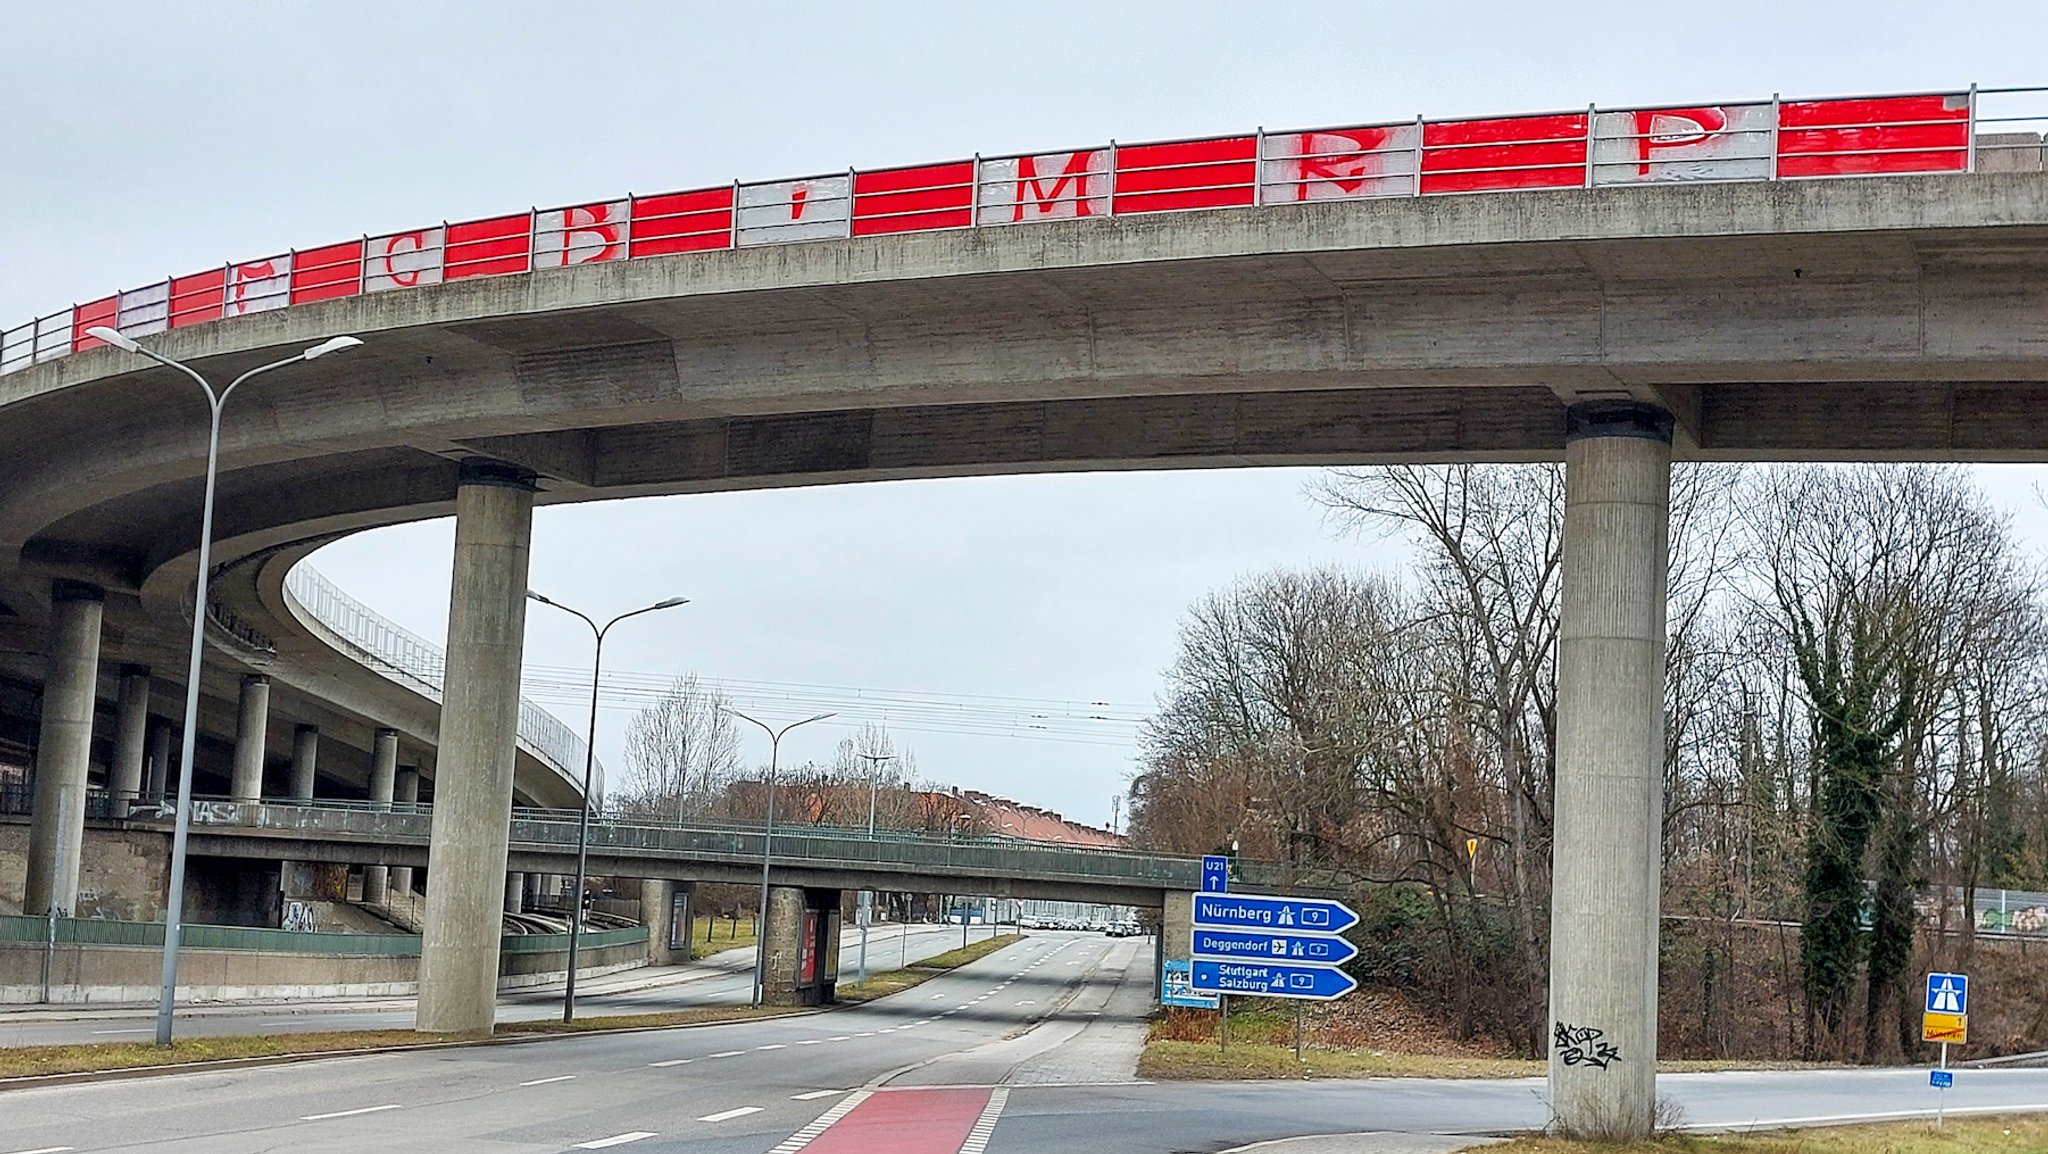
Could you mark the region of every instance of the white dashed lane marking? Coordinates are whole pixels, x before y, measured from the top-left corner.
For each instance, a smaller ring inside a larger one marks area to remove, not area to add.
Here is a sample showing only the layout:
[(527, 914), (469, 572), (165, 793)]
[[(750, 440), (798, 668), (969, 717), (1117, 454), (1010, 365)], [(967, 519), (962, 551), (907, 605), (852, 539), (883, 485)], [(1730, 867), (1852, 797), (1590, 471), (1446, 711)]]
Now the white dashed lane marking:
[(339, 1118), (395, 1110), (402, 1108), (398, 1103), (305, 1116), (300, 1120), (307, 1121), (320, 1121)]
[(650, 1068), (664, 1068), (677, 1066), (691, 1063), (694, 1059), (674, 1059), (650, 1063)]
[(637, 1141), (657, 1136), (652, 1132), (629, 1132), (609, 1137), (576, 1144), (575, 1149), (601, 1149)]
[(747, 1052), (742, 1050), (729, 1050), (708, 1055), (708, 1057), (713, 1059), (739, 1056)]
[(756, 1106), (746, 1106), (699, 1117), (699, 1121), (714, 1123), (721, 1122), (761, 1112), (763, 1108)]
[(765, 1051), (778, 1050), (786, 1048), (786, 1044), (768, 1044), (755, 1047), (756, 1051)]
[(826, 1089), (792, 1095), (790, 1099), (798, 1101), (807, 1101), (844, 1094), (849, 1092), (844, 1090)]
[(576, 1076), (572, 1075), (566, 1075), (537, 1079), (520, 1083), (520, 1087), (531, 1087), (574, 1080)]

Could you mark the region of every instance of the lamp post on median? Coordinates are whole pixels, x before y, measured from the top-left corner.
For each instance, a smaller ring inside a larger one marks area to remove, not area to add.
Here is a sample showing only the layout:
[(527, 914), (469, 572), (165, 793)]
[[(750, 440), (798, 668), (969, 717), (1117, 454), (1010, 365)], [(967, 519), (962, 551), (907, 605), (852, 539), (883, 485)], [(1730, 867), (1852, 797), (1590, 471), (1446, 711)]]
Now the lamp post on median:
[[(873, 907), (873, 890), (862, 890), (859, 896), (857, 915), (860, 933), (858, 969), (858, 981), (863, 984), (868, 980), (868, 939)], [(875, 838), (879, 773), (882, 765), (894, 759), (894, 754), (863, 754), (857, 755), (869, 763), (870, 783), (870, 802), (867, 833), (871, 841)]]
[(767, 783), (767, 804), (763, 838), (762, 867), (756, 928), (757, 940), (757, 955), (751, 1005), (757, 1008), (762, 1004), (764, 992), (770, 868), (776, 781), (779, 758), (779, 742), (784, 734), (797, 727), (833, 717), (835, 713), (823, 713), (786, 724), (779, 729), (727, 706), (725, 711), (762, 729), (771, 739), (771, 762)]
[(594, 751), (603, 642), (610, 628), (627, 618), (688, 604), (688, 598), (675, 597), (616, 616), (602, 626), (581, 611), (556, 602), (530, 589), (525, 593), (528, 599), (573, 615), (591, 628), (594, 637), (593, 678), (579, 824), (576, 881), (571, 903), (568, 961), (563, 1008), (563, 1022), (574, 1021), (576, 980), (585, 887), (594, 762)]
[(288, 366), (360, 346), (363, 342), (352, 336), (336, 336), (288, 358), (258, 366), (239, 375), (218, 393), (206, 378), (190, 366), (141, 346), (133, 339), (107, 326), (88, 328), (85, 334), (126, 352), (138, 354), (184, 373), (200, 386), (209, 402), (210, 420), (183, 726), (181, 761), (166, 912), (161, 982), (155, 1037), (157, 1045), (169, 1045), (172, 1040), (195, 751), (213, 518), (223, 406), (236, 388), (252, 378)]

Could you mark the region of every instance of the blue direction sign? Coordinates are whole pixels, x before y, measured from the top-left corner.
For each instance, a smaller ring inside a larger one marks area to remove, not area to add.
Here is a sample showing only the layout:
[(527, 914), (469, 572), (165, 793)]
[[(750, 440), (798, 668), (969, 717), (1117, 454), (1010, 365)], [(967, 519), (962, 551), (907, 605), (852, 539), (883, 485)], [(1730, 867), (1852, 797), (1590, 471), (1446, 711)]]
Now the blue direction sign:
[(1961, 973), (1931, 973), (1927, 976), (1925, 1012), (1931, 1014), (1967, 1015), (1969, 978)]
[(1163, 1005), (1210, 1009), (1218, 1009), (1219, 999), (1216, 994), (1198, 992), (1193, 989), (1191, 977), (1191, 962), (1184, 960), (1167, 959), (1163, 961), (1160, 999)]
[(1342, 964), (1357, 955), (1358, 949), (1344, 938), (1334, 936), (1223, 930), (1198, 927), (1193, 930), (1191, 957), (1202, 960), (1266, 960), (1309, 965), (1333, 966)]
[(1337, 968), (1258, 962), (1209, 961), (1197, 959), (1192, 962), (1191, 983), (1195, 991), (1298, 999), (1329, 1000), (1344, 996), (1356, 988), (1357, 982)]
[(1937, 1069), (1930, 1072), (1930, 1084), (1933, 1088), (1944, 1089), (1952, 1088), (1954, 1083), (1954, 1076), (1952, 1071)]
[(1201, 893), (1228, 893), (1228, 880), (1229, 858), (1218, 855), (1210, 855), (1202, 857), (1201, 876)]
[(1355, 911), (1337, 901), (1272, 896), (1207, 894), (1197, 893), (1194, 899), (1193, 926), (1219, 929), (1274, 930), (1327, 934), (1339, 933), (1360, 921)]

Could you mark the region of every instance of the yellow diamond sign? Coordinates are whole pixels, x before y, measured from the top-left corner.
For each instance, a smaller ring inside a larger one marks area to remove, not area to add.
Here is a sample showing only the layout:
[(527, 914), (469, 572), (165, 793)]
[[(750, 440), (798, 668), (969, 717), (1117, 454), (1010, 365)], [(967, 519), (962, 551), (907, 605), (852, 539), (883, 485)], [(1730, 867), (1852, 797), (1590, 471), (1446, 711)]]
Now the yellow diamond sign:
[(1967, 1015), (1930, 1012), (1923, 1014), (1923, 1041), (1957, 1044), (1967, 1044)]

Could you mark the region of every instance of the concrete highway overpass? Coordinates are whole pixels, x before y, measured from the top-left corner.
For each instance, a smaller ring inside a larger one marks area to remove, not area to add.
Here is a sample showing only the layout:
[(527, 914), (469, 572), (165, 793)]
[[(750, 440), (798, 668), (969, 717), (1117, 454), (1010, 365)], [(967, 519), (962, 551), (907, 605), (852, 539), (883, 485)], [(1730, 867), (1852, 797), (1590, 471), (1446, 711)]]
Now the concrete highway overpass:
[[(1, 341), (0, 445), (12, 468), (0, 496), (0, 591), (8, 677), (45, 686), (38, 773), (84, 783), (98, 663), (177, 667), (194, 562), (205, 429), (193, 393), (174, 373), (84, 337), (88, 321), (122, 327), (157, 351), (223, 377), (346, 332), (366, 346), (257, 381), (228, 410), (217, 530), (218, 616), (268, 652), (263, 669), (338, 728), (434, 731), (434, 858), (420, 1024), (431, 1031), (488, 1026), (498, 889), (505, 869), (528, 530), (533, 503), (888, 479), (1073, 470), (1564, 458), (1568, 475), (1561, 670), (1553, 1016), (1602, 1028), (1629, 1053), (1654, 1053), (1659, 710), (1668, 464), (1675, 460), (2043, 460), (2048, 448), (2048, 186), (2038, 137), (1985, 134), (1974, 92), (1865, 100), (1778, 102), (1323, 130), (1043, 154), (636, 198), (399, 233), (242, 264), (84, 305)], [(291, 567), (320, 545), (352, 531), (453, 513), (458, 519), (447, 704), (439, 716), (322, 637), (284, 592)], [(1653, 1090), (1647, 1061), (1616, 1076), (1553, 1067), (1560, 1111), (1596, 1131), (1646, 1126)], [(206, 697), (228, 703), (259, 664), (234, 637), (218, 639)]]

